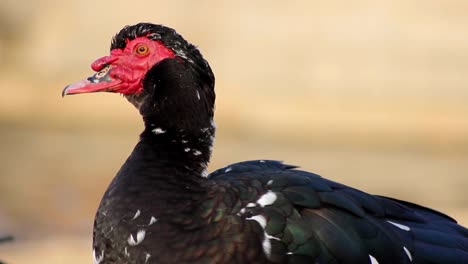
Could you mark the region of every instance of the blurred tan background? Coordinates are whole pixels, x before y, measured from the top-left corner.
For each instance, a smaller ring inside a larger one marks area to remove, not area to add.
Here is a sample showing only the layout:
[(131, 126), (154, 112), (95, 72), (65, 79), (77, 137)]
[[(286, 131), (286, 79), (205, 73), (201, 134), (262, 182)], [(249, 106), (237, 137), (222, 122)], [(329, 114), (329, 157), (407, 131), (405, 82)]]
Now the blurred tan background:
[(0, 259), (13, 263), (91, 263), (91, 241), (94, 212), (106, 187), (132, 149), (142, 128), (138, 114), (123, 98), (115, 94), (94, 94), (60, 98), (63, 86), (89, 75), (91, 61), (107, 54), (111, 37), (125, 25), (145, 21), (165, 24), (176, 29), (189, 40), (199, 46), (217, 76), (217, 138), (210, 170), (246, 159), (279, 159), (368, 192), (396, 197), (429, 206), (452, 215), (467, 227), (468, 220), (468, 2), (464, 0), (313, 1), (309, 0), (281, 1), (264, 0), (250, 1), (205, 0), (139, 1), (82, 0), (73, 2), (44, 0), (34, 1), (1, 0), (0, 8), (0, 233), (11, 233), (17, 237), (16, 242), (0, 246)]

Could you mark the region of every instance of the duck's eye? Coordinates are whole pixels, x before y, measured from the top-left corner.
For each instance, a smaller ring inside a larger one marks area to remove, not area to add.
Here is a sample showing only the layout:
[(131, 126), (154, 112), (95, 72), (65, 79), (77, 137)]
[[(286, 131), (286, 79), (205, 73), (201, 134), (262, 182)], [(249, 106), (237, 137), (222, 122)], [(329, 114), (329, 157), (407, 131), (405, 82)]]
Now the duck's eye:
[(145, 55), (149, 52), (149, 48), (145, 45), (141, 44), (139, 45), (135, 48), (135, 50), (136, 54), (141, 55)]

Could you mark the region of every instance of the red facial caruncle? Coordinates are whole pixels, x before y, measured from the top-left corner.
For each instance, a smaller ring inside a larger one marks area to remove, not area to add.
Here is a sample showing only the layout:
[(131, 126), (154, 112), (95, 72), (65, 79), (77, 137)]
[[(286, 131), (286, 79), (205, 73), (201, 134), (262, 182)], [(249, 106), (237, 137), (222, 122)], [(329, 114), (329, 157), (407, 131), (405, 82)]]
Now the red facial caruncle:
[(142, 82), (148, 70), (161, 61), (168, 58), (175, 58), (174, 51), (164, 45), (159, 41), (151, 40), (145, 37), (139, 37), (132, 40), (128, 40), (125, 49), (115, 49), (111, 51), (110, 55), (101, 58), (92, 63), (91, 67), (96, 73), (90, 77), (70, 85), (64, 88), (62, 95), (96, 92), (115, 92), (127, 95), (140, 93), (143, 89)]

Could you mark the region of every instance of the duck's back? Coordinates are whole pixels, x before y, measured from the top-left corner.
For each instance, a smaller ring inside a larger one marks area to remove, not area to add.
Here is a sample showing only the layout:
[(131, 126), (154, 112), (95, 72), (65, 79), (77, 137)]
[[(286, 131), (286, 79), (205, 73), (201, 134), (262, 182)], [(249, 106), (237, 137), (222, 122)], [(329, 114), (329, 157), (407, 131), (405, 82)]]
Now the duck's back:
[(392, 263), (468, 263), (468, 230), (458, 224), (451, 218), (439, 212), (417, 205), (389, 198), (371, 195), (355, 189), (323, 178), (315, 174), (299, 170), (275, 161), (250, 161), (230, 165), (211, 174), (210, 179), (226, 187), (226, 193), (219, 204), (224, 202), (226, 207), (232, 209), (231, 214), (236, 214), (244, 221), (255, 223), (264, 235), (260, 237), (262, 248), (270, 261), (277, 263)]

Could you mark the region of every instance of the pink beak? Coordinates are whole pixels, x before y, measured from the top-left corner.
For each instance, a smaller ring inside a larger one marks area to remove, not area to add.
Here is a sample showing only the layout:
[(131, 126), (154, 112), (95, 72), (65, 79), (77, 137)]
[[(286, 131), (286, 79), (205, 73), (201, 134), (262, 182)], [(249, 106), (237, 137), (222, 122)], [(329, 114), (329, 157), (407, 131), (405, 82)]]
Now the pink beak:
[(113, 92), (117, 88), (121, 88), (123, 82), (120, 80), (111, 78), (110, 73), (113, 68), (110, 66), (106, 66), (100, 71), (96, 73), (92, 76), (69, 85), (64, 88), (62, 92), (62, 96), (74, 94), (88, 93), (97, 92)]

